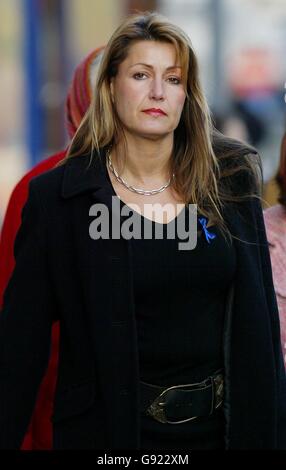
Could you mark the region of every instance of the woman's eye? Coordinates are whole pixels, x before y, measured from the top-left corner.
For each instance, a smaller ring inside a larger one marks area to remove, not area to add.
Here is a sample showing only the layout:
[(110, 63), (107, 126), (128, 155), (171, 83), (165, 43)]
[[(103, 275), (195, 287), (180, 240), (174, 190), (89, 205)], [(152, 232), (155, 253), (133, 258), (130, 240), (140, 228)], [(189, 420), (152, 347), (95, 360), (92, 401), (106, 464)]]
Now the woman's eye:
[(145, 73), (141, 73), (139, 72), (135, 74), (132, 76), (136, 79), (142, 80), (145, 76), (146, 78), (146, 74)]
[(179, 84), (181, 83), (181, 79), (177, 77), (169, 77), (168, 79), (171, 83), (175, 84)]
[[(134, 78), (137, 80), (143, 80), (147, 77), (146, 73), (140, 72), (138, 72), (134, 74), (133, 77)], [(173, 84), (177, 84), (176, 85), (181, 83), (181, 79), (177, 77), (168, 77), (167, 80)]]

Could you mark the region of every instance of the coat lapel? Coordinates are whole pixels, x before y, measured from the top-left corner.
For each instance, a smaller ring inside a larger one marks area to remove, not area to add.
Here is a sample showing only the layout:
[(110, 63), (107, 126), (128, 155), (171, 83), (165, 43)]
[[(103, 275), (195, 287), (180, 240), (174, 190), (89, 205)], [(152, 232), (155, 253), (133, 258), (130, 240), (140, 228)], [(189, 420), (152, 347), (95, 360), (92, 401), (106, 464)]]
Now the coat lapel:
[(130, 243), (124, 237), (117, 240), (93, 240), (89, 235), (89, 226), (93, 219), (89, 215), (90, 207), (96, 203), (104, 204), (111, 212), (112, 204), (112, 190), (106, 177), (104, 160), (94, 160), (88, 168), (89, 160), (88, 156), (73, 157), (67, 164), (63, 180), (62, 195), (65, 199), (71, 199), (73, 220), (75, 253), (77, 266), (81, 279), (85, 309), (88, 323), (87, 327), (93, 344), (100, 392), (105, 408), (107, 428), (111, 448), (122, 448), (127, 446), (131, 448), (139, 448), (139, 415), (139, 376), (137, 336), (133, 297)]

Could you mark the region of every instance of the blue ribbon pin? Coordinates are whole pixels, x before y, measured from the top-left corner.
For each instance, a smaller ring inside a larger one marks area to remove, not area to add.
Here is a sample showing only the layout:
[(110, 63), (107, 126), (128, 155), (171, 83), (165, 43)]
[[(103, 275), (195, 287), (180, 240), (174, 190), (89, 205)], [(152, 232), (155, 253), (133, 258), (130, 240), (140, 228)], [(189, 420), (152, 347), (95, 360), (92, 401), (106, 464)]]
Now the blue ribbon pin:
[(206, 228), (208, 220), (204, 217), (202, 217), (198, 219), (201, 225), (205, 235), (207, 242), (210, 243), (210, 239), (211, 240), (217, 237), (216, 236), (216, 235), (208, 231), (208, 229)]

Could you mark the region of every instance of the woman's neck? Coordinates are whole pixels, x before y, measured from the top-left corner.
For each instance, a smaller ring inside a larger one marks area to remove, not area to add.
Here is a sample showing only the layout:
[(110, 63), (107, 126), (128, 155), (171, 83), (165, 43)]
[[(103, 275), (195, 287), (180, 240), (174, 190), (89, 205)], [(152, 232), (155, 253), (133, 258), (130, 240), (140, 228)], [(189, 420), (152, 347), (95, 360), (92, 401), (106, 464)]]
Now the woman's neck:
[(111, 154), (112, 164), (116, 167), (117, 171), (123, 169), (119, 176), (133, 183), (147, 185), (154, 182), (161, 182), (169, 179), (170, 175), (170, 163), (173, 145), (173, 141), (168, 140), (156, 142), (148, 140), (128, 139), (127, 141), (126, 156), (126, 163), (123, 168), (119, 161), (124, 161), (124, 157), (125, 149), (123, 144), (119, 144), (114, 148), (112, 150)]

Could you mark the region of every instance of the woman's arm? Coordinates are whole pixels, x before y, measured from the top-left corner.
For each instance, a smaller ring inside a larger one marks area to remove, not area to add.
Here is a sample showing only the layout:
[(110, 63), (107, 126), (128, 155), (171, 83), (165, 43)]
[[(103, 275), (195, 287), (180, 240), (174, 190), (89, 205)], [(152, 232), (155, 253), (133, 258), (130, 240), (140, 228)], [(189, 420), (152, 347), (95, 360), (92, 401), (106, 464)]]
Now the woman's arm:
[[(264, 372), (266, 377), (271, 371), (271, 376), (275, 377), (275, 395), (276, 402), (274, 408), (276, 412), (273, 418), (277, 425), (275, 430), (276, 434), (276, 441), (275, 448), (282, 449), (286, 449), (286, 382), (283, 357), (282, 353), (280, 335), (280, 327), (278, 311), (272, 276), (272, 270), (268, 245), (265, 230), (261, 201), (262, 176), (260, 158), (259, 154), (249, 154), (244, 157), (239, 159), (239, 171), (234, 172), (231, 178), (231, 186), (233, 189), (233, 194), (237, 195), (240, 200), (233, 205), (232, 209), (235, 214), (236, 227), (240, 242), (238, 245), (246, 243), (245, 248), (250, 256), (253, 249), (252, 257), (257, 263), (257, 276), (261, 281), (261, 292), (259, 292), (259, 296), (265, 303), (267, 314), (267, 325), (263, 325), (264, 330), (269, 327), (270, 336), (272, 344), (266, 344), (265, 347), (273, 351), (273, 366), (275, 370), (270, 371), (266, 368)], [(259, 324), (256, 328), (260, 328)]]
[(3, 307), (0, 313), (0, 449), (14, 449), (20, 447), (31, 417), (39, 386), (47, 366), (49, 357), (51, 329), (55, 307), (52, 294), (52, 290), (49, 280), (47, 242), (47, 231), (48, 227), (47, 218), (32, 180), (30, 184), (28, 199), (22, 211), (22, 223), (16, 237), (14, 246), (15, 268), (4, 294)]

